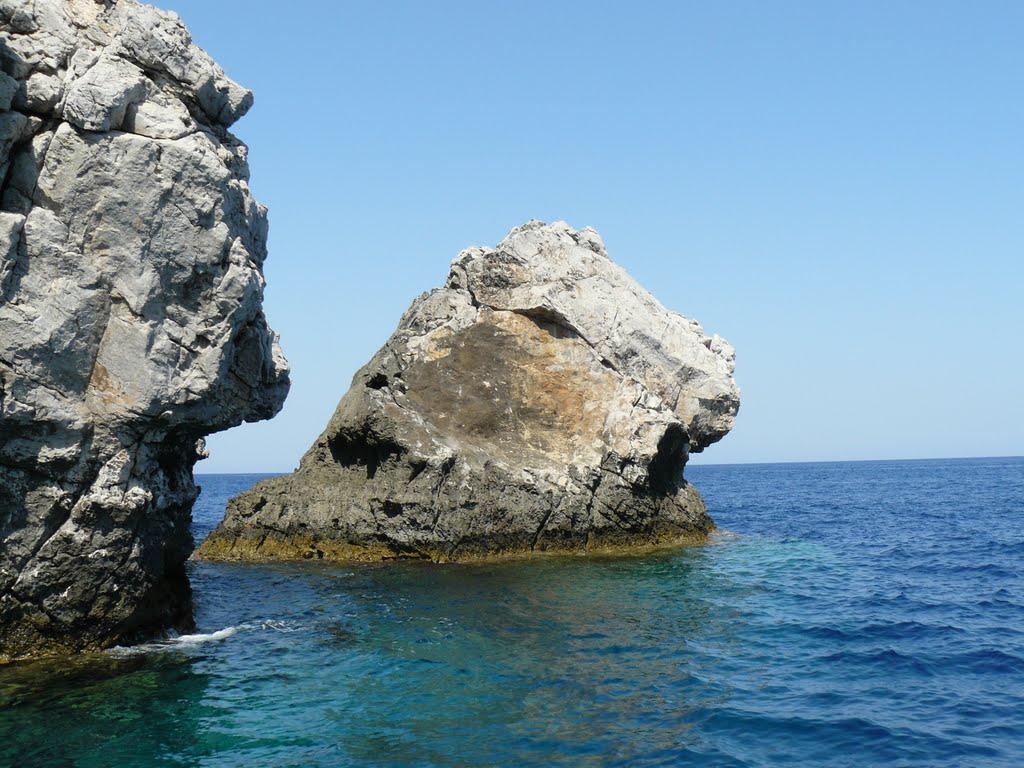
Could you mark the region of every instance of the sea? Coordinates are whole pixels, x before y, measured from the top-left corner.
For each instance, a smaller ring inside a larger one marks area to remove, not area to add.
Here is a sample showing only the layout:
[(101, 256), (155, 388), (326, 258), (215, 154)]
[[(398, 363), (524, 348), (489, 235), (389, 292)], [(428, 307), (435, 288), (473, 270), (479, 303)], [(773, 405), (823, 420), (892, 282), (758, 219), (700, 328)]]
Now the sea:
[[(0, 667), (0, 766), (91, 768), (169, 766), (862, 766), (1024, 766), (1024, 458), (703, 466), (687, 468), (721, 530), (708, 545), (634, 556), (559, 556), (485, 564), (191, 563), (198, 624), (197, 633), (52, 663)], [(259, 480), (259, 475), (205, 475), (193, 518), (197, 541), (219, 522), (227, 499)]]

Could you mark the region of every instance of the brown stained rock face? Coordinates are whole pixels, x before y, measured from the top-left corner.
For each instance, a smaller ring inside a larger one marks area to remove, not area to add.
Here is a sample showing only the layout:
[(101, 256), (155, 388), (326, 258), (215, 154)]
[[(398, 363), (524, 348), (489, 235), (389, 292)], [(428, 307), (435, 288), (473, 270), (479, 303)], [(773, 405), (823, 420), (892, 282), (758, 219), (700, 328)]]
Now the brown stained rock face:
[(450, 440), (460, 442), (483, 455), (488, 454), (501, 461), (559, 465), (600, 462), (599, 444), (605, 416), (601, 404), (613, 398), (620, 378), (604, 367), (594, 368), (592, 350), (582, 340), (556, 325), (507, 311), (481, 311), (481, 320), (458, 335), (445, 337), (427, 359), (413, 363), (405, 374), (408, 398), (418, 412), (431, 414), (433, 424)]
[(496, 249), (470, 248), (454, 260), (446, 286), (417, 298), (388, 342), (356, 376), (330, 422), (292, 475), (264, 481), (230, 502), (226, 518), (196, 553), (210, 559), (340, 558), (374, 560), (405, 557), (449, 561), (544, 552), (592, 552), (701, 541), (713, 527), (698, 492), (682, 478), (689, 450), (700, 450), (729, 431), (739, 404), (732, 348), (718, 337), (706, 337), (699, 325), (665, 309), (609, 259), (596, 232), (533, 222), (515, 230)]

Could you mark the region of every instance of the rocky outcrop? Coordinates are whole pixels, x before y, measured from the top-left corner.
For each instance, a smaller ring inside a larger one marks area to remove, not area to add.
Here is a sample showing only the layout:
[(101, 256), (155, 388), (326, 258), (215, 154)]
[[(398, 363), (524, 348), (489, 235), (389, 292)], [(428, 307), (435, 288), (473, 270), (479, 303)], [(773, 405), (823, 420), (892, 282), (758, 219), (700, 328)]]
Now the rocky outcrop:
[(714, 527), (696, 490), (682, 478), (689, 451), (702, 449), (728, 433), (739, 405), (732, 348), (717, 336), (706, 336), (698, 323), (668, 311), (609, 259), (595, 231), (533, 221), (513, 231), (496, 249), (470, 248), (455, 258), (445, 286), (417, 298), (383, 348), (357, 374), (329, 424), (292, 475), (264, 481), (230, 502), (225, 520), (200, 547), (196, 556), (217, 559), (320, 558), (382, 559), (408, 557), (445, 561), (541, 551), (596, 551), (701, 539)]
[(193, 546), (189, 529), (191, 506), (197, 494), (191, 467), (203, 455), (202, 436), (247, 421), (268, 418), (280, 408), (288, 387), (287, 367), (261, 310), (267, 211), (249, 194), (246, 148), (226, 130), (252, 105), (252, 94), (235, 83), (197, 46), (176, 16), (129, 0), (0, 0), (0, 490), (0, 660), (101, 647), (191, 621), (190, 593), (184, 566)]

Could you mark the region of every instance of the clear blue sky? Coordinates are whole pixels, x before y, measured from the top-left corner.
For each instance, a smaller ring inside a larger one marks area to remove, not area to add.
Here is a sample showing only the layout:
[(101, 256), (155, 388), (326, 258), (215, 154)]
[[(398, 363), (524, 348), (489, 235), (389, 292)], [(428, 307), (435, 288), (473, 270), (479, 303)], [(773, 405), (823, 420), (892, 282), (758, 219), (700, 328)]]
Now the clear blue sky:
[(598, 228), (615, 259), (663, 302), (736, 345), (743, 402), (734, 432), (695, 460), (710, 463), (1024, 454), (1024, 2), (883, 2), (295, 2), (161, 0), (183, 17), (195, 40), (256, 95), (256, 105), (234, 130), (249, 145), (253, 190), (270, 208), (271, 233), (266, 310), (293, 367), (290, 401), (276, 420), (216, 435), (200, 472), (289, 471), (326, 423), (354, 373), (385, 340), (414, 296), (444, 281), (450, 259), (465, 245), (496, 243), (513, 227), (533, 217)]

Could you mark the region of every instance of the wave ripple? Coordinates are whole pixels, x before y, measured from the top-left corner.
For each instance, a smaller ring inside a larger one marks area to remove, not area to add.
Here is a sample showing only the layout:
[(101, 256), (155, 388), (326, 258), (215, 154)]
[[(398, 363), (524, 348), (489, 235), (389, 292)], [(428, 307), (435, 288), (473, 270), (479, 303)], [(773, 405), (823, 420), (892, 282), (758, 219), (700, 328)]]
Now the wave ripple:
[[(1024, 459), (984, 460), (694, 467), (688, 472), (724, 533), (710, 546), (637, 558), (549, 558), (527, 562), (442, 566), (409, 563), (351, 566), (314, 563), (283, 565), (192, 564), (199, 632), (92, 659), (0, 669), (0, 765), (376, 766), (982, 766), (1020, 768), (1024, 754)], [(228, 497), (253, 483), (253, 476), (210, 476), (195, 514), (198, 534), (214, 526)]]

